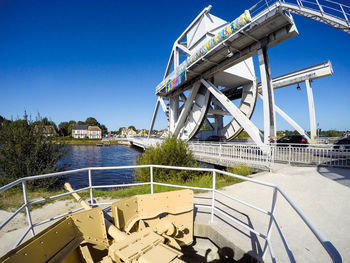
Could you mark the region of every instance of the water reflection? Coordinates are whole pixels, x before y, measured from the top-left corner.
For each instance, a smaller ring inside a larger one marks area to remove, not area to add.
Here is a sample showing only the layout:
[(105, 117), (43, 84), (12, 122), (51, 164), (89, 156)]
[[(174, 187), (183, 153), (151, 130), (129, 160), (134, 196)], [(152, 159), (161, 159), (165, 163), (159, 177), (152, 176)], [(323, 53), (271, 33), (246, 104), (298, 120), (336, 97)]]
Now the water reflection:
[[(81, 168), (92, 167), (121, 166), (130, 165), (134, 165), (136, 157), (140, 155), (140, 152), (130, 147), (116, 145), (105, 147), (100, 147), (88, 145), (73, 145), (71, 146), (67, 146), (68, 153), (61, 159), (60, 164), (64, 166), (64, 170), (68, 170)], [(126, 183), (130, 183), (134, 181), (132, 168), (127, 170), (118, 170), (92, 171), (92, 180), (94, 185), (106, 185)], [(70, 182), (73, 188), (79, 188), (88, 186), (88, 181), (87, 172), (83, 172), (79, 173), (76, 173), (68, 177), (66, 181)]]

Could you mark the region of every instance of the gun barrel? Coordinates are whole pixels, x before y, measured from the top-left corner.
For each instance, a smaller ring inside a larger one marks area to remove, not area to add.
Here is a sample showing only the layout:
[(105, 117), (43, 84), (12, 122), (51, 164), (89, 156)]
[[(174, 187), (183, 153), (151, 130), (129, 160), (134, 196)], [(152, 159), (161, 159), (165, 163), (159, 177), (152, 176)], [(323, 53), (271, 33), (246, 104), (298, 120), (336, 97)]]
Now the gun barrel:
[[(123, 240), (127, 237), (127, 233), (123, 232), (116, 227), (109, 221), (105, 219), (104, 219), (107, 232), (116, 242)], [(71, 192), (73, 196), (81, 205), (85, 210), (87, 210), (91, 209), (91, 208), (88, 203), (83, 200), (79, 195), (80, 194), (75, 193), (74, 190), (69, 183), (65, 183), (64, 186), (64, 187), (67, 191)]]

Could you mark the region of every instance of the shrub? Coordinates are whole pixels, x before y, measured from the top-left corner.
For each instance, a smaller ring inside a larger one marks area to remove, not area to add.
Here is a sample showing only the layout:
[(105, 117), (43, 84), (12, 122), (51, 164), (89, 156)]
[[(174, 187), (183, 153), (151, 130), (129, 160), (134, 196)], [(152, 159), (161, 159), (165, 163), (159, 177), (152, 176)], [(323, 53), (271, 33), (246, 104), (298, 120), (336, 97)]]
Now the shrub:
[(236, 166), (232, 168), (231, 167), (232, 171), (228, 171), (230, 172), (238, 175), (244, 176), (247, 176), (252, 174), (252, 170), (250, 166), (246, 164), (241, 164)]
[[(11, 121), (3, 125), (0, 130), (0, 186), (4, 185), (8, 183), (23, 177), (55, 172), (59, 170), (58, 161), (64, 153), (64, 146), (52, 143), (51, 138), (44, 135), (44, 126), (41, 122), (32, 123), (25, 118), (24, 120)], [(33, 187), (48, 188), (58, 187), (58, 185), (63, 179), (57, 178), (48, 178), (38, 181), (29, 181), (28, 185)]]
[[(142, 154), (136, 161), (137, 165), (153, 164), (174, 166), (191, 167), (198, 167), (197, 163), (193, 157), (192, 152), (188, 148), (187, 144), (180, 139), (178, 139), (174, 136), (168, 136), (163, 143), (155, 147), (151, 147)], [(196, 175), (199, 173), (194, 171), (190, 171), (167, 169), (159, 169), (155, 168), (154, 173), (156, 176), (156, 180), (165, 182), (171, 180), (173, 180), (185, 182), (192, 179)], [(141, 169), (135, 169), (135, 177), (137, 181), (149, 181), (150, 177), (150, 172), (148, 168)]]
[[(250, 166), (246, 164), (241, 164), (231, 168), (227, 168), (227, 172), (233, 173), (234, 174), (243, 176), (247, 176), (252, 174), (252, 170)], [(227, 182), (234, 183), (238, 183), (244, 181), (240, 179), (234, 177), (228, 176), (224, 175), (226, 176), (224, 176)]]

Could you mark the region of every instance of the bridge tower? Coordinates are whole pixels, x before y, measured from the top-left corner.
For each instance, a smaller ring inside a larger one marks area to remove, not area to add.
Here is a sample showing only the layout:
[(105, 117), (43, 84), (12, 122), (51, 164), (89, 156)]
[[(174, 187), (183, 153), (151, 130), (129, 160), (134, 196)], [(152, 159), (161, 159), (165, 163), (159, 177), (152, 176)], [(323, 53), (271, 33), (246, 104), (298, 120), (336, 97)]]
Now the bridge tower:
[[(168, 131), (183, 140), (188, 141), (196, 135), (204, 136), (214, 135), (223, 137), (227, 140), (232, 140), (244, 129), (258, 146), (268, 145), (276, 138), (276, 121), (275, 112), (279, 114), (300, 133), (307, 136), (304, 130), (274, 103), (274, 89), (305, 81), (308, 95), (311, 137), (311, 141), (315, 140), (316, 130), (316, 123), (314, 103), (310, 80), (329, 75), (333, 73), (330, 63), (325, 63), (276, 78), (272, 80), (268, 54), (268, 49), (299, 34), (290, 13), (293, 12), (316, 20), (315, 10), (309, 10), (303, 6), (279, 1), (275, 1), (272, 6), (268, 6), (252, 18), (249, 9), (232, 22), (228, 22), (209, 13), (211, 5), (204, 9), (190, 24), (174, 43), (162, 82), (157, 86), (156, 93), (158, 97), (150, 128), (151, 133), (159, 106), (161, 106), (168, 119)], [(257, 127), (251, 120), (258, 96), (263, 100), (264, 129), (262, 134)], [(259, 67), (261, 82), (256, 79), (252, 56), (258, 55)], [(334, 26), (349, 33), (349, 21), (345, 27), (342, 19), (337, 18)], [(331, 25), (330, 19), (321, 8), (319, 12), (323, 19), (317, 20)], [(208, 127), (207, 131), (199, 130), (204, 122)], [(344, 9), (343, 5), (339, 6)]]

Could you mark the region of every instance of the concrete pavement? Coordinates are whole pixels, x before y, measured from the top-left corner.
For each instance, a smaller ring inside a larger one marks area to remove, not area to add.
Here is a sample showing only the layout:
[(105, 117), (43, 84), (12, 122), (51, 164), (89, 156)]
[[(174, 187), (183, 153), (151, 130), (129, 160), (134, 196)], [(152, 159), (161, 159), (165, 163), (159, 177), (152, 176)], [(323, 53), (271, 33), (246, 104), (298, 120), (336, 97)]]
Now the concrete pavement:
[[(272, 183), (278, 185), (296, 204), (339, 251), (344, 262), (350, 262), (350, 252), (349, 248), (350, 240), (350, 188), (340, 183), (338, 178), (348, 178), (350, 170), (310, 167), (296, 167), (284, 166), (277, 171), (270, 173), (264, 173), (257, 175), (254, 179)], [(292, 252), (296, 262), (331, 262), (326, 252), (301, 219), (279, 193), (277, 200), (275, 214)], [(265, 242), (259, 235), (252, 233), (236, 223), (217, 213), (213, 226), (221, 235), (241, 249), (251, 254), (261, 258), (264, 248)], [(222, 196), (217, 195), (220, 202), (216, 202), (216, 206), (224, 211), (228, 212), (241, 223), (261, 233), (266, 234), (269, 222), (269, 216)], [(224, 192), (239, 199), (259, 207), (267, 211), (271, 209), (273, 190), (266, 187), (249, 182), (245, 182), (224, 188)], [(288, 262), (288, 257), (277, 231), (273, 226), (271, 241), (277, 262)], [(200, 225), (209, 221), (210, 217), (209, 210), (200, 208), (196, 216), (196, 222)], [(210, 204), (210, 193), (197, 195), (196, 201), (203, 204)], [(243, 255), (234, 249), (234, 259), (239, 260)], [(267, 253), (266, 262), (271, 262), (271, 259)]]

